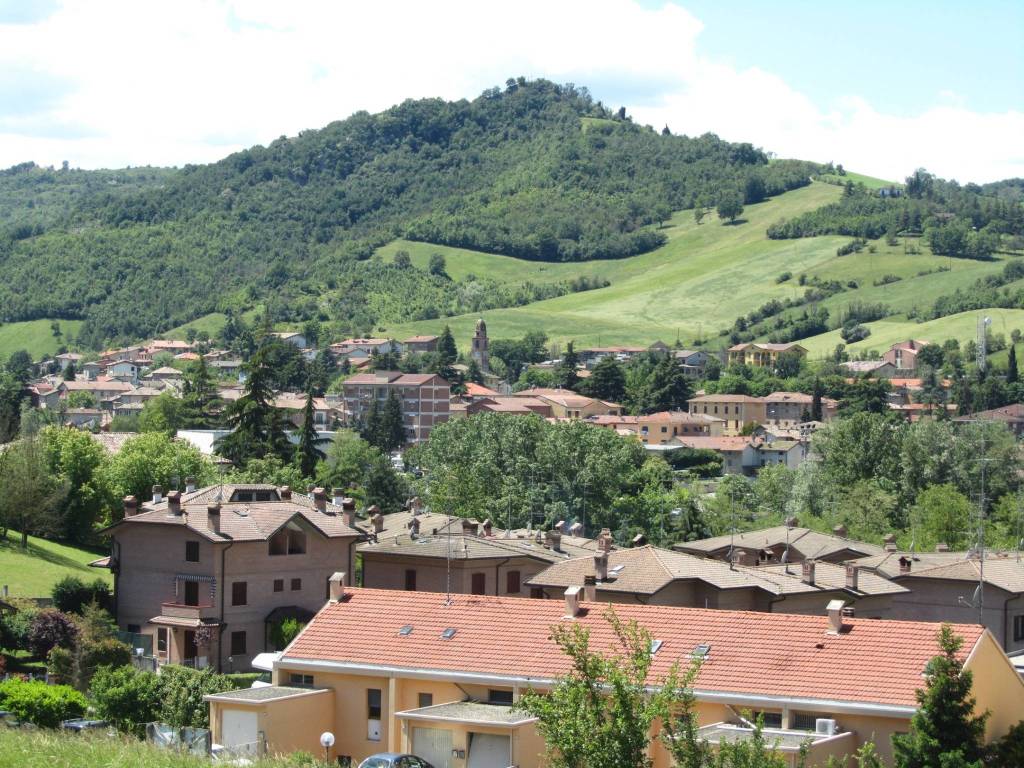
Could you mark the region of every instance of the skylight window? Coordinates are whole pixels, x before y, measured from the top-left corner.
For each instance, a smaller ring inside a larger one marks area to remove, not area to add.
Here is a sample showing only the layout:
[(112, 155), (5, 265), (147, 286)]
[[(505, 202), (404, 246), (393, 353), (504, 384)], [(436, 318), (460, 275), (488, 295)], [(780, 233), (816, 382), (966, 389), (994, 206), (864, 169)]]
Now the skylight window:
[(407, 636), (411, 634), (413, 630), (413, 625), (405, 625), (399, 629), (399, 636)]
[(651, 647), (650, 651), (652, 655), (655, 655), (660, 649), (663, 645), (663, 641), (655, 639), (651, 641)]
[(617, 575), (624, 569), (625, 565), (624, 564), (620, 564), (615, 566), (610, 569), (610, 573)]
[(450, 627), (444, 630), (441, 634), (442, 639), (450, 639), (456, 635), (457, 629)]
[(710, 652), (711, 647), (710, 644), (700, 644), (695, 647), (692, 653), (692, 657), (698, 659), (706, 659)]

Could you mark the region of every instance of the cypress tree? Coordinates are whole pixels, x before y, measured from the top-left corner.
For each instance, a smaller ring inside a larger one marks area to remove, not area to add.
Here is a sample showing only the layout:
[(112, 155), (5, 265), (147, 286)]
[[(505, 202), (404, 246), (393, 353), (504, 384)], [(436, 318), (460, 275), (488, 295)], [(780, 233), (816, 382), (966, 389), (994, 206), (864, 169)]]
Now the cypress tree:
[(320, 439), (315, 429), (314, 414), (314, 402), (311, 390), (307, 395), (303, 413), (303, 422), (300, 430), (299, 441), (296, 450), (296, 461), (304, 477), (310, 478), (314, 476), (317, 463), (326, 456), (318, 447)]
[(1006, 380), (1008, 384), (1018, 383), (1019, 377), (1017, 359), (1015, 349), (1015, 345), (1011, 343), (1008, 355), (1008, 363), (1007, 376)]
[(390, 452), (400, 447), (406, 440), (403, 418), (400, 399), (393, 389), (389, 394), (380, 419), (378, 434), (379, 443), (378, 447), (385, 452)]
[(823, 421), (822, 398), (822, 387), (819, 379), (816, 377), (813, 384), (812, 407), (811, 405), (810, 419), (813, 421)]
[(285, 432), (284, 420), (280, 411), (274, 407), (273, 373), (264, 356), (264, 349), (260, 348), (246, 366), (248, 375), (244, 394), (228, 408), (227, 424), (233, 431), (218, 442), (216, 450), (220, 455), (243, 467), (249, 459), (274, 455), (289, 462), (294, 454)]

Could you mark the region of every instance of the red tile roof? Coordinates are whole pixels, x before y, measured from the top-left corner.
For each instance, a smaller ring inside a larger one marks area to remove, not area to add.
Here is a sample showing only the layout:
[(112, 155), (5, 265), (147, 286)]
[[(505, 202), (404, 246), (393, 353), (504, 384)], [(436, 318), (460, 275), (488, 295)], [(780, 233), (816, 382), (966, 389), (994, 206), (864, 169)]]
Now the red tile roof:
[[(842, 634), (829, 634), (824, 604), (821, 616), (775, 614), (660, 606), (618, 604), (614, 608), (621, 619), (635, 620), (663, 643), (652, 664), (652, 683), (663, 676), (677, 659), (687, 660), (697, 645), (710, 644), (710, 653), (695, 682), (695, 691), (838, 701), (865, 704), (913, 707), (926, 662), (938, 653), (937, 623), (846, 618)], [(326, 605), (285, 652), (281, 665), (286, 669), (290, 659), (381, 666), (545, 681), (569, 672), (569, 662), (550, 638), (551, 626), (568, 623), (561, 600), (453, 595), (449, 604), (441, 593), (349, 588), (343, 601)], [(591, 648), (612, 650), (614, 641), (601, 604), (583, 603), (581, 614), (573, 620), (590, 631)], [(964, 659), (985, 631), (977, 625), (954, 625), (954, 631), (965, 639), (962, 655)], [(440, 639), (443, 629), (456, 628), (452, 639)], [(398, 632), (405, 624), (414, 628), (406, 637)]]

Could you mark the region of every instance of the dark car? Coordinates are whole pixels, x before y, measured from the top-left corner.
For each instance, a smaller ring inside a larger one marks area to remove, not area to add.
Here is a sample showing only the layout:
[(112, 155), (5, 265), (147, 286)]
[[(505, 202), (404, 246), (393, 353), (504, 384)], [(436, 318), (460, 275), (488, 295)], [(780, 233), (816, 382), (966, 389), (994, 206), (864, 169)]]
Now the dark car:
[(431, 764), (419, 757), (410, 754), (390, 753), (378, 753), (367, 758), (360, 763), (358, 768), (434, 768)]

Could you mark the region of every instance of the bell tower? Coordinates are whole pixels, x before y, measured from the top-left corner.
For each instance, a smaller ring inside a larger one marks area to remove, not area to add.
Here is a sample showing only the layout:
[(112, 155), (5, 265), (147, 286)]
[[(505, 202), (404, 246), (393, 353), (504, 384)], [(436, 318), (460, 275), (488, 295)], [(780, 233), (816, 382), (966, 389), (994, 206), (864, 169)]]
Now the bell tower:
[(486, 325), (483, 319), (481, 318), (477, 321), (471, 349), (471, 356), (476, 362), (482, 372), (489, 372), (489, 364), (488, 339)]

